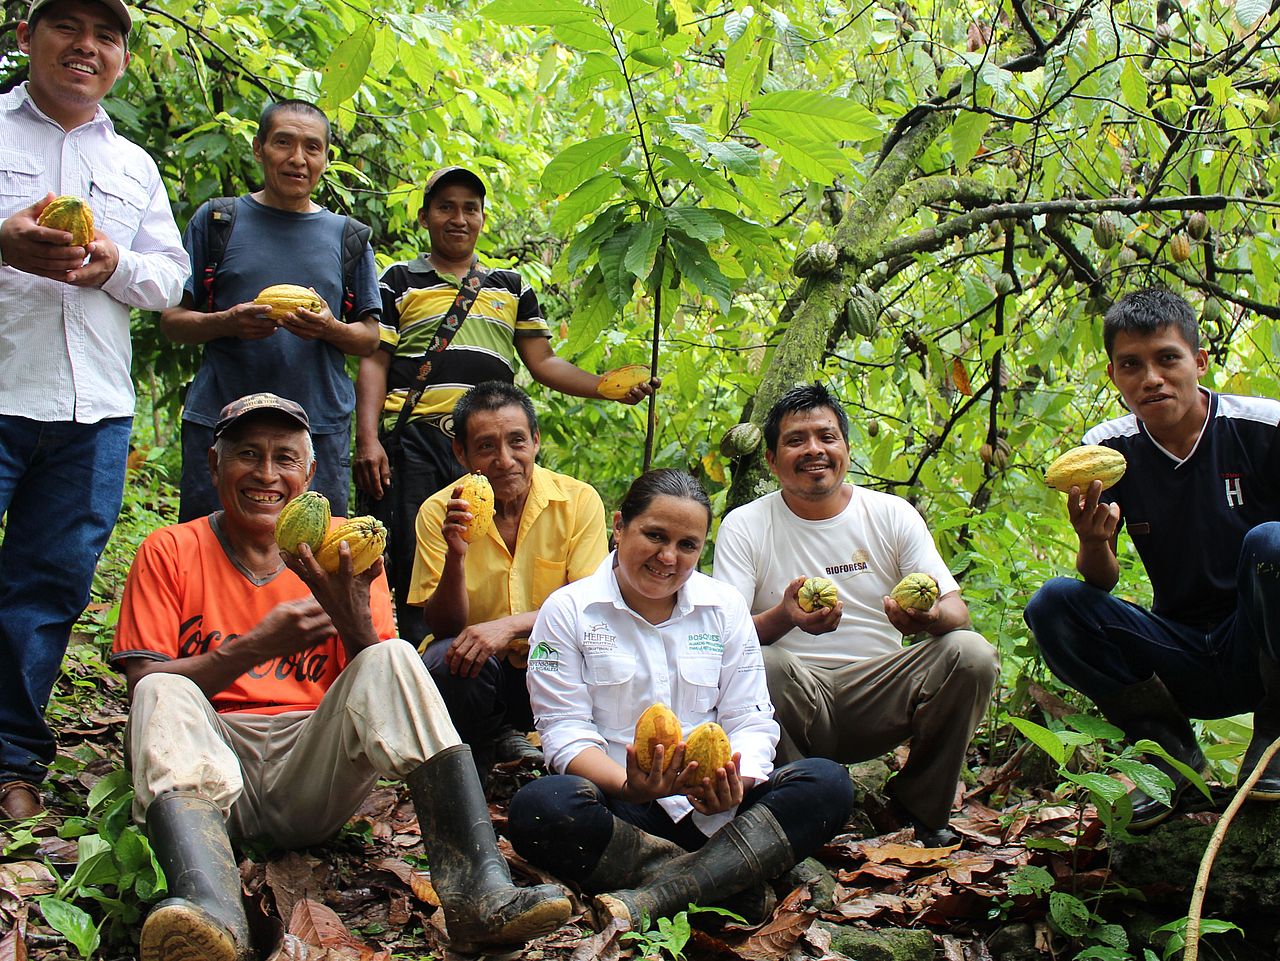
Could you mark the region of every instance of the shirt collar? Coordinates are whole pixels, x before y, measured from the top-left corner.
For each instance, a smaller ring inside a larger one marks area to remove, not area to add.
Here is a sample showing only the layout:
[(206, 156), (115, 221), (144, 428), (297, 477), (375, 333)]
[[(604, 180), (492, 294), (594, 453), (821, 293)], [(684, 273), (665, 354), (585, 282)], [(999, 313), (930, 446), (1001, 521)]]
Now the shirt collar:
[[(717, 601), (715, 583), (710, 578), (705, 579), (695, 570), (677, 593), (676, 602), (669, 620), (677, 620), (691, 613), (697, 606), (714, 606)], [(601, 579), (600, 588), (613, 606), (634, 616), (638, 616), (625, 602), (613, 571), (616, 558), (616, 550), (610, 552), (592, 576)], [(598, 595), (597, 591), (591, 592)]]
[[(61, 125), (44, 113), (38, 106), (31, 97), (28, 88), (29, 82), (25, 81), (10, 93), (4, 100), (3, 108), (10, 111), (15, 111), (25, 106), (38, 118), (56, 127), (62, 132)], [(90, 121), (73, 130), (77, 130), (99, 124), (103, 124), (108, 131), (114, 131), (114, 125), (110, 118), (99, 102), (96, 108), (94, 116)], [(62, 131), (67, 134), (73, 131)]]

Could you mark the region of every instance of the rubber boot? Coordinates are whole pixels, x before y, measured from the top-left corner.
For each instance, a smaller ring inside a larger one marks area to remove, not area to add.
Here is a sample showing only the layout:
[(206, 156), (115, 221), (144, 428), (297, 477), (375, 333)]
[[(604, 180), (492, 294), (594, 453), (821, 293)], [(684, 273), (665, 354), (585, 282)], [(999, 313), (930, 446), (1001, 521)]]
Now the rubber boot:
[[(661, 872), (693, 858), (697, 852), (689, 852), (669, 840), (648, 833), (628, 822), (614, 816), (614, 828), (609, 843), (599, 857), (596, 867), (581, 883), (582, 890), (590, 894), (635, 887)], [(762, 924), (771, 916), (778, 902), (772, 886), (762, 881), (714, 904), (739, 916), (749, 925)]]
[[(1260, 674), (1264, 687), (1264, 699), (1254, 708), (1253, 735), (1242, 761), (1238, 777), (1240, 783), (1247, 779), (1268, 747), (1280, 734), (1280, 665), (1267, 654), (1261, 653), (1259, 657)], [(1262, 775), (1248, 794), (1249, 799), (1272, 801), (1280, 801), (1280, 751), (1272, 758)]]
[(707, 905), (719, 902), (780, 874), (794, 865), (797, 859), (788, 839), (770, 810), (761, 804), (739, 815), (713, 835), (701, 849), (668, 863), (638, 887), (598, 895), (593, 902), (596, 922), (601, 929), (613, 918), (630, 923), (632, 930), (639, 930), (646, 921), (661, 917), (668, 917), (692, 904)]
[(240, 878), (222, 814), (211, 800), (193, 792), (168, 792), (155, 799), (146, 812), (147, 833), (156, 858), (164, 870), (170, 897), (156, 905), (146, 919), (141, 935), (140, 961), (241, 961), (249, 956), (250, 942), (248, 923), (242, 900)]
[[(1127, 687), (1107, 697), (1095, 698), (1095, 702), (1108, 720), (1122, 729), (1131, 741), (1149, 739), (1160, 745), (1169, 755), (1197, 772), (1203, 772), (1206, 762), (1187, 717), (1159, 678), (1154, 675), (1144, 681)], [(1173, 783), (1168, 806), (1136, 787), (1128, 791), (1133, 812), (1129, 830), (1139, 831), (1152, 827), (1168, 818), (1172, 814), (1178, 798), (1190, 783), (1188, 778), (1161, 757), (1144, 757), (1144, 761), (1151, 764), (1169, 776)]]
[(518, 945), (556, 930), (567, 921), (573, 908), (565, 892), (553, 884), (524, 888), (513, 885), (506, 861), (499, 852), (488, 808), (468, 746), (461, 744), (442, 750), (405, 778), (419, 819), (433, 884), (443, 908), (452, 950), (471, 953), (486, 945)]

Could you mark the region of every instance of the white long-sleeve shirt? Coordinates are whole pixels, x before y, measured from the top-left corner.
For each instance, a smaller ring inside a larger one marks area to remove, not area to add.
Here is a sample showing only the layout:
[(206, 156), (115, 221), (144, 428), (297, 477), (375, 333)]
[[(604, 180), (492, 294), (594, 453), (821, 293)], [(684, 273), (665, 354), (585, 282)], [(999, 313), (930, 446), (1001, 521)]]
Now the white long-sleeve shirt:
[[(714, 720), (723, 727), (735, 752), (741, 752), (741, 776), (763, 780), (771, 774), (779, 732), (767, 690), (762, 656), (746, 603), (735, 590), (695, 571), (679, 591), (671, 618), (653, 625), (625, 605), (613, 571), (615, 555), (611, 553), (593, 574), (556, 591), (543, 603), (530, 638), (528, 681), (531, 704), (549, 770), (562, 772), (581, 751), (596, 746), (623, 767), (639, 715), (653, 703), (665, 703), (676, 713), (686, 737), (698, 724)], [(708, 836), (730, 819), (734, 811), (708, 816), (694, 811), (694, 824)], [(674, 822), (694, 809), (683, 795), (658, 800)]]
[(156, 311), (177, 304), (190, 267), (157, 167), (141, 148), (117, 134), (101, 106), (91, 121), (68, 132), (39, 110), (23, 84), (0, 97), (0, 220), (31, 205), (49, 192), (86, 198), (94, 214), (95, 226), (114, 241), (119, 250), (119, 265), (101, 288), (78, 287), (26, 273), (9, 266), (0, 267), (0, 413), (38, 420), (88, 423), (134, 414), (134, 393), (131, 375), (130, 308)]

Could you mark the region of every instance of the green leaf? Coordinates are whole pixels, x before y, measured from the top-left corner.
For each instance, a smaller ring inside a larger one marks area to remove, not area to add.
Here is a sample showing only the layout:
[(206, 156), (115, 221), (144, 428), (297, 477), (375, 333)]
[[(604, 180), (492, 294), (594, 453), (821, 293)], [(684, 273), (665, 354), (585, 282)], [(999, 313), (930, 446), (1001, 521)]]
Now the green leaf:
[(715, 159), (721, 163), (733, 173), (752, 175), (757, 174), (759, 170), (760, 158), (756, 151), (745, 145), (732, 141), (707, 143), (706, 148), (707, 152)]
[(1120, 88), (1125, 103), (1133, 110), (1146, 113), (1149, 98), (1147, 80), (1143, 77), (1132, 59), (1126, 59), (1120, 75)]
[(322, 71), (323, 79), (321, 102), (326, 110), (332, 110), (340, 106), (353, 97), (364, 81), (378, 34), (375, 23), (370, 21), (335, 47)]
[(864, 141), (879, 136), (880, 122), (868, 109), (849, 99), (816, 92), (797, 90), (784, 90), (750, 99), (750, 115), (755, 119), (767, 118), (776, 130), (797, 135), (810, 140), (833, 140)]
[(600, 243), (614, 231), (625, 211), (625, 205), (615, 204), (601, 212), (592, 223), (576, 234), (570, 244), (567, 254), (567, 265), (570, 274), (574, 274), (588, 257), (595, 252)]
[(590, 271), (579, 293), (569, 322), (570, 332), (563, 352), (565, 356), (573, 357), (595, 342), (612, 324), (617, 314), (605, 289), (600, 271), (597, 266)]
[(603, 4), (604, 14), (616, 30), (642, 34), (651, 33), (657, 31), (657, 18), (654, 5), (646, 0), (604, 0)]
[(566, 46), (580, 51), (615, 52), (614, 44), (607, 31), (596, 22), (588, 20), (557, 23), (551, 30), (558, 40)]
[(618, 189), (618, 176), (612, 172), (605, 172), (589, 179), (579, 185), (557, 204), (551, 219), (551, 227), (557, 231), (571, 230), (581, 221), (584, 216), (597, 210), (605, 202), (613, 198)]
[(974, 157), (990, 124), (992, 119), (989, 115), (965, 110), (959, 113), (951, 125), (952, 149), (956, 170), (963, 170)]
[(1097, 741), (1118, 741), (1123, 739), (1124, 735), (1121, 730), (1103, 719), (1090, 715), (1075, 714), (1065, 717), (1063, 722)]
[(1050, 917), (1060, 930), (1070, 937), (1083, 937), (1089, 929), (1090, 913), (1087, 907), (1079, 898), (1064, 892), (1050, 892)]
[(671, 233), (668, 238), (676, 269), (701, 293), (714, 299), (724, 314), (730, 310), (731, 293), (728, 280), (720, 270), (704, 244), (676, 233)]
[(118, 791), (127, 790), (131, 791), (131, 780), (129, 772), (123, 768), (117, 768), (96, 782), (90, 790), (87, 797), (87, 805), (90, 812), (95, 813), (104, 800), (116, 795)]
[(1059, 765), (1064, 764), (1067, 756), (1065, 746), (1055, 733), (1025, 718), (1010, 717), (1008, 721), (1034, 744), (1046, 753)]
[(724, 235), (724, 228), (716, 217), (709, 211), (693, 207), (669, 207), (662, 212), (671, 229), (680, 231), (692, 238), (706, 242), (720, 240)]
[(1009, 875), (1007, 882), (1007, 889), (1010, 894), (1040, 896), (1052, 890), (1055, 885), (1055, 881), (1052, 875), (1044, 868), (1036, 865), (1025, 865)]
[(1243, 27), (1248, 28), (1253, 26), (1270, 8), (1270, 0), (1236, 0), (1234, 9), (1236, 21)]
[(77, 906), (52, 896), (36, 899), (48, 924), (66, 937), (76, 949), (82, 958), (88, 958), (96, 951), (100, 942), (99, 931), (88, 914)]
[(784, 132), (775, 127), (770, 118), (760, 118), (750, 116), (739, 125), (742, 132), (754, 137), (777, 152), (780, 158), (802, 175), (818, 183), (830, 183), (851, 167), (848, 159), (832, 144), (811, 139), (793, 131)]
[(594, 11), (588, 6), (575, 0), (540, 0), (533, 2), (526, 0), (495, 0), (479, 11), (479, 16), (497, 23), (528, 26), (544, 26), (585, 21), (598, 22)]
[(662, 238), (662, 227), (655, 222), (646, 220), (634, 231), (631, 244), (624, 257), (623, 265), (626, 270), (638, 278), (645, 279), (652, 270), (655, 255)]
[(587, 179), (597, 174), (619, 155), (630, 144), (632, 137), (628, 134), (610, 134), (572, 144), (548, 163), (543, 172), (542, 185), (550, 193), (561, 194), (576, 188)]
[(1120, 782), (1099, 772), (1087, 772), (1082, 775), (1067, 771), (1062, 775), (1072, 782), (1086, 788), (1098, 801), (1098, 806), (1113, 805), (1128, 792), (1125, 786)]
[(621, 309), (630, 301), (634, 288), (635, 276), (627, 270), (624, 263), (636, 231), (636, 224), (627, 224), (620, 227), (613, 234), (602, 241), (598, 250), (599, 265), (609, 298), (616, 309)]

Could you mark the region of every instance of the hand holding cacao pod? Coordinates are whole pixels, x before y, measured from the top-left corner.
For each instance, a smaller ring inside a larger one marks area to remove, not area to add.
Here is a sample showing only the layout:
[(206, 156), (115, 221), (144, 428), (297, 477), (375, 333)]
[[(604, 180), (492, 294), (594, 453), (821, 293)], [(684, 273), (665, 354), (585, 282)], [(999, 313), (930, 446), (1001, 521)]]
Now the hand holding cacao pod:
[(931, 610), (938, 599), (940, 594), (937, 582), (931, 575), (924, 573), (911, 573), (902, 578), (890, 593), (890, 597), (904, 610), (922, 612)]
[(1127, 462), (1120, 452), (1102, 445), (1083, 445), (1072, 449), (1059, 456), (1046, 471), (1045, 480), (1048, 486), (1068, 494), (1074, 486), (1084, 492), (1094, 480), (1101, 481), (1103, 491), (1115, 485), (1125, 473)]
[(597, 386), (597, 392), (602, 398), (618, 401), (623, 399), (634, 388), (648, 382), (651, 376), (649, 367), (644, 365), (627, 365), (608, 372), (601, 376)]
[(65, 231), (72, 235), (71, 246), (86, 246), (94, 239), (95, 233), (94, 217), (91, 208), (81, 198), (70, 195), (62, 195), (51, 201), (40, 214), (36, 221), (39, 226)]
[(806, 579), (797, 593), (797, 605), (806, 613), (825, 608), (834, 608), (838, 601), (838, 595), (836, 585), (826, 577), (811, 577)]
[(648, 773), (652, 771), (655, 748), (660, 745), (664, 748), (663, 771), (669, 767), (673, 758), (673, 752), (682, 739), (682, 732), (678, 718), (665, 704), (656, 703), (643, 712), (637, 722), (633, 741), (637, 764), (643, 772)]
[(462, 534), (463, 540), (470, 544), (484, 537), (493, 526), (494, 508), (494, 492), (491, 484), (487, 477), (480, 473), (469, 473), (459, 484), (459, 498), (467, 503), (472, 519)]
[(281, 549), (291, 554), (297, 554), (299, 546), (305, 542), (313, 554), (317, 554), (329, 531), (331, 512), (330, 504), (324, 495), (314, 491), (306, 491), (291, 500), (281, 509), (275, 523), (275, 541)]
[(387, 531), (382, 522), (371, 516), (359, 516), (351, 519), (333, 529), (325, 538), (315, 556), (318, 564), (329, 574), (339, 573), (341, 561), (340, 545), (347, 542), (352, 562), (352, 575), (362, 574), (382, 556), (386, 547)]
[(722, 768), (732, 760), (733, 754), (728, 735), (717, 722), (707, 722), (696, 727), (689, 735), (686, 741), (684, 758), (686, 766), (694, 761), (699, 765), (694, 775), (698, 778), (714, 778), (717, 770)]

